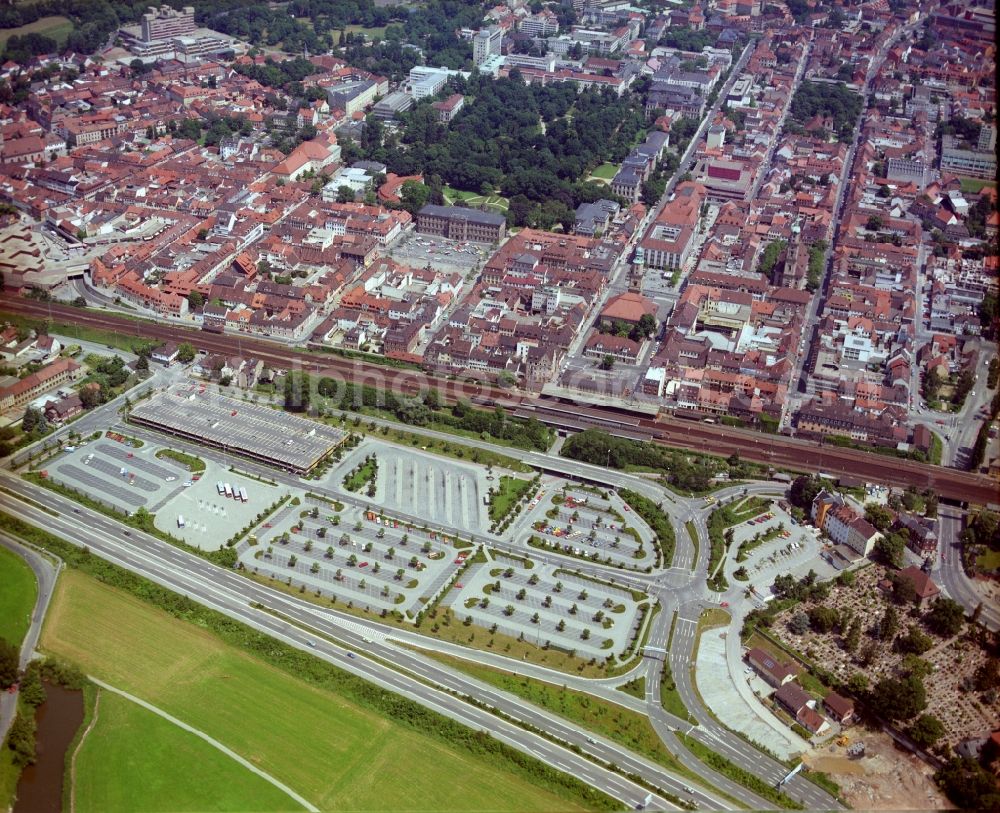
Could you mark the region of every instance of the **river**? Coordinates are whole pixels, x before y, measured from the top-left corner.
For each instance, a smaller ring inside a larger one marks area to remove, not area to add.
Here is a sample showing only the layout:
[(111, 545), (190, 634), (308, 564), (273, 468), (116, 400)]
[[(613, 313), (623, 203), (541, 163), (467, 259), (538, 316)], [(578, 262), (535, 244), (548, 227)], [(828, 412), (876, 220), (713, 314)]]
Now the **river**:
[(36, 711), (36, 762), (23, 770), (18, 783), (13, 811), (17, 813), (59, 813), (62, 809), (62, 792), (65, 773), (65, 763), (66, 751), (73, 740), (84, 718), (84, 700), (82, 691), (71, 691), (60, 686), (45, 683), (46, 700)]

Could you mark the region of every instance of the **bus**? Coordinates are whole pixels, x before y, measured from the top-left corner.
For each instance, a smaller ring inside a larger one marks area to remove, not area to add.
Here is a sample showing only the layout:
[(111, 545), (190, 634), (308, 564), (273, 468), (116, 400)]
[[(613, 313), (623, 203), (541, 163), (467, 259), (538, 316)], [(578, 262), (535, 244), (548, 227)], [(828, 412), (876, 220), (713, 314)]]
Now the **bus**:
[(222, 481), (218, 481), (217, 484), (217, 490), (220, 496), (221, 495), (225, 493), (225, 489), (224, 485)]
[(185, 521), (182, 515), (178, 515), (177, 522), (178, 529), (179, 528), (184, 528), (185, 526)]
[(248, 502), (248, 496), (245, 488), (241, 487), (239, 491), (239, 497), (241, 501), (245, 503)]
[(233, 491), (231, 486), (229, 483), (225, 483), (224, 488), (225, 495), (228, 499), (233, 496)]

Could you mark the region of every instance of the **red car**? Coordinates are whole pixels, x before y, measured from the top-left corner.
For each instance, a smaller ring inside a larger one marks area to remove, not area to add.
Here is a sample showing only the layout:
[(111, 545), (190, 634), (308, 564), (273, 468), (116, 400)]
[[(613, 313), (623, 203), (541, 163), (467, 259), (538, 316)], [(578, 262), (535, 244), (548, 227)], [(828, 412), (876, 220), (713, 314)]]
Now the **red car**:
[(364, 562), (360, 562), (359, 565), (360, 568), (364, 568), (368, 566), (369, 563), (366, 561)]

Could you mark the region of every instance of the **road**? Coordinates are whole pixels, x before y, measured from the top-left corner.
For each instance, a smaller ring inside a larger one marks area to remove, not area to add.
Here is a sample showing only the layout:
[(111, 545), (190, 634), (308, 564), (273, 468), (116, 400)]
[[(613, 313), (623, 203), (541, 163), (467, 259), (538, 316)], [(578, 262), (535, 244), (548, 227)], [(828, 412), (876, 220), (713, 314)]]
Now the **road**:
[(939, 557), (932, 569), (932, 577), (938, 581), (951, 598), (960, 603), (970, 613), (982, 604), (980, 623), (994, 630), (1000, 630), (1000, 607), (983, 600), (966, 574), (962, 565), (960, 535), (962, 528), (962, 513), (950, 506), (942, 505), (939, 509)]
[[(386, 643), (373, 647), (363, 643), (364, 632), (373, 640), (403, 634), (377, 624), (316, 607), (280, 593), (276, 593), (134, 530), (127, 538), (115, 522), (4, 473), (11, 489), (19, 493), (31, 494), (77, 521), (56, 520), (28, 506), (22, 512), (27, 520), (44, 526), (108, 559), (270, 633), (306, 646), (308, 642), (268, 615), (262, 619), (248, 608), (248, 601), (259, 602), (338, 641), (381, 656), (386, 662), (412, 669), (417, 676), (486, 702), (518, 719), (553, 733), (598, 758), (606, 759), (685, 799), (684, 785), (661, 768), (610, 743), (588, 742), (590, 735), (569, 724), (430, 661)], [(493, 729), (495, 719), (469, 718), (470, 711), (463, 707), (460, 715), (454, 697), (440, 697), (421, 683), (419, 688), (398, 675), (385, 676), (381, 667), (358, 658), (342, 663), (343, 653), (332, 644), (317, 644), (317, 651), (349, 668), (365, 666), (359, 673), (372, 678), (377, 675), (392, 688), (471, 724)], [(619, 583), (628, 582), (657, 596), (665, 608), (651, 631), (650, 642), (665, 643), (672, 610), (679, 596), (701, 595), (701, 579), (669, 571), (648, 576), (639, 573), (626, 579), (615, 571)], [(624, 801), (633, 802), (640, 790), (598, 769), (582, 758), (548, 743), (543, 758), (551, 764), (561, 765)], [(727, 757), (749, 769), (759, 770), (762, 761), (776, 777), (784, 769), (724, 729), (712, 727), (702, 734), (711, 748), (728, 750)], [(667, 746), (709, 783), (752, 807), (766, 806), (765, 801), (707, 768), (668, 736)], [(517, 747), (540, 756), (534, 738), (514, 726), (500, 731)], [(657, 729), (669, 735), (670, 726), (685, 725), (655, 706), (650, 708)], [(588, 480), (602, 473), (599, 468), (568, 461), (560, 461)], [(647, 489), (656, 488), (640, 477), (610, 472), (617, 481)], [(802, 787), (790, 786), (787, 791), (806, 800), (819, 789), (805, 781)], [(702, 792), (692, 799), (701, 806), (724, 807), (724, 801)], [(566, 683), (572, 677), (543, 670), (542, 677)], [(580, 568), (608, 578), (598, 565)], [(620, 702), (628, 696), (608, 688), (616, 697), (607, 698)], [(686, 581), (688, 593), (677, 593), (677, 586)], [(833, 802), (826, 796), (816, 801), (826, 807)], [(566, 565), (561, 558), (549, 553), (556, 563)], [(678, 647), (676, 657), (690, 657)], [(701, 545), (701, 557), (707, 556), (707, 545)], [(678, 533), (678, 541), (686, 539), (686, 533)], [(356, 630), (364, 631), (359, 642)]]
[[(31, 621), (21, 646), (19, 668), (23, 672), (34, 655), (44, 619), (55, 585), (61, 565), (56, 566), (46, 558), (7, 534), (0, 532), (0, 545), (24, 559), (33, 572), (38, 589), (35, 605), (32, 611)], [(1, 692), (0, 697), (0, 742), (3, 742), (16, 713), (18, 693)]]

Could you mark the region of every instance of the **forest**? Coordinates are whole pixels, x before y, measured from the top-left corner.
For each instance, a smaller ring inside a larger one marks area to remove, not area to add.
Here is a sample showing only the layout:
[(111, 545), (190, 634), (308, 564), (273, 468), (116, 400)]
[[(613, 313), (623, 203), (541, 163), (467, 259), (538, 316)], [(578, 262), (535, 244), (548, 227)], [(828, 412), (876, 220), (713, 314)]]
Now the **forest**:
[(801, 128), (816, 115), (829, 116), (833, 117), (833, 127), (840, 141), (846, 142), (852, 138), (855, 126), (862, 109), (862, 97), (850, 89), (843, 83), (823, 83), (803, 81), (793, 96), (790, 111), (790, 119)]
[(465, 191), (499, 192), (509, 198), (518, 220), (530, 219), (534, 204), (549, 204), (549, 211), (557, 221), (581, 203), (609, 196), (607, 186), (584, 180), (592, 169), (605, 161), (620, 162), (645, 130), (646, 122), (641, 99), (629, 94), (619, 98), (609, 91), (587, 90), (578, 94), (572, 85), (546, 86), (524, 85), (515, 70), (510, 77), (494, 80), (474, 75), (466, 82), (453, 82), (451, 89), (468, 94), (465, 106), (449, 126), (439, 122), (435, 110), (426, 102), (403, 114), (400, 133), (387, 133), (380, 122), (370, 118), (359, 150), (364, 157), (385, 163), (390, 171), (405, 175), (423, 171), (432, 190), (444, 183)]

